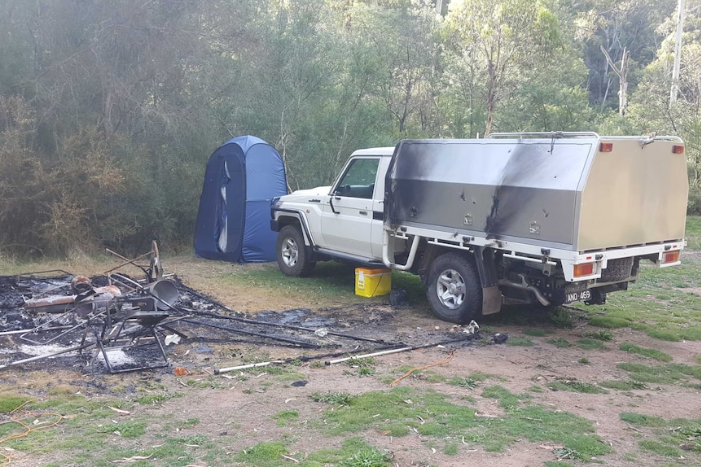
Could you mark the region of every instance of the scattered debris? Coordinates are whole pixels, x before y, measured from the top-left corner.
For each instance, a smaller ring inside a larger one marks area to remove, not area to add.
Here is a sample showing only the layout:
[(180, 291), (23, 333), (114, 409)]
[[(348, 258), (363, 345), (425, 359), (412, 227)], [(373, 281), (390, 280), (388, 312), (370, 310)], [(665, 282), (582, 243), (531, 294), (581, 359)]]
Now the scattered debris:
[(508, 339), (508, 334), (504, 333), (496, 333), (491, 337), (491, 342), (495, 343), (496, 344), (501, 344), (505, 343)]
[(406, 290), (402, 289), (392, 289), (390, 292), (390, 302), (391, 306), (396, 307), (408, 306), (408, 296)]
[(213, 354), (213, 349), (206, 345), (203, 344), (194, 349), (194, 352), (200, 354)]
[(480, 327), (479, 326), (474, 320), (471, 320), (469, 324), (465, 327), (463, 329), (463, 333), (465, 333), (469, 335), (473, 335), (477, 332), (478, 332)]

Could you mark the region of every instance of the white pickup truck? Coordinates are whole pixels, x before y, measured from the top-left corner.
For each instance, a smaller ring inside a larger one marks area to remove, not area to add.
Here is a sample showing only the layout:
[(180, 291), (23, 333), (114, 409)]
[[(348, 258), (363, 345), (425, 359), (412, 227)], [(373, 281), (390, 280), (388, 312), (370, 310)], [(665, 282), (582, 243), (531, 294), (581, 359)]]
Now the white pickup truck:
[(678, 265), (684, 240), (688, 186), (683, 142), (677, 137), (601, 137), (594, 133), (553, 133), (497, 134), (482, 140), (403, 140), (395, 147), (355, 150), (334, 185), (299, 191), (273, 200), (271, 228), (278, 232), (277, 259), (281, 271), (290, 276), (309, 276), (318, 261), (334, 259), (369, 266), (385, 267), (419, 274), (427, 288), (427, 297), (435, 313), (444, 320), (460, 323), (499, 311), (505, 301), (560, 305), (577, 301), (602, 304), (609, 292), (624, 290), (638, 278), (640, 260), (646, 259), (661, 267)]

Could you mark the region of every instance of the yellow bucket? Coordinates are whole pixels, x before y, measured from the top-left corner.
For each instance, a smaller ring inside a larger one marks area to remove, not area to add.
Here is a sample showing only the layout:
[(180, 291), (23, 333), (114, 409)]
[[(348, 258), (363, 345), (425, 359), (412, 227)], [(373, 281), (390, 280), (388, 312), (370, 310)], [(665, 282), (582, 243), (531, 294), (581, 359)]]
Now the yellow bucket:
[(389, 294), (391, 290), (391, 270), (384, 268), (371, 269), (369, 268), (355, 268), (355, 275), (356, 279), (355, 284), (355, 294), (364, 297), (375, 297)]

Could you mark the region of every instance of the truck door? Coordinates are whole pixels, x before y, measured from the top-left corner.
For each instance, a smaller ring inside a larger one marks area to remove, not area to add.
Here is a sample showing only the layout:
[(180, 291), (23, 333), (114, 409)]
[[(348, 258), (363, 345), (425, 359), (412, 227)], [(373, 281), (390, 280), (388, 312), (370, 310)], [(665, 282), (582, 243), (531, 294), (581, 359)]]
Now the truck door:
[(380, 157), (359, 157), (351, 160), (342, 175), (332, 189), (330, 194), (325, 198), (322, 216), (322, 233), (327, 248), (365, 258), (372, 258), (371, 225), (373, 218), (373, 197)]

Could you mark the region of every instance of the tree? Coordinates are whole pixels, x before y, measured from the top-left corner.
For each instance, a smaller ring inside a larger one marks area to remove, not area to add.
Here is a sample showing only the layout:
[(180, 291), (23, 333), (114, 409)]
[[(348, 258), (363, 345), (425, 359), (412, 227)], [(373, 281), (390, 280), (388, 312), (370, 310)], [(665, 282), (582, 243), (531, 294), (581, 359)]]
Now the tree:
[(532, 67), (537, 60), (547, 59), (553, 49), (562, 45), (556, 19), (552, 13), (541, 3), (522, 0), (455, 0), (450, 5), (447, 20), (450, 33), (455, 36), (454, 44), (468, 57), (479, 65), (485, 81), (485, 97), (486, 113), (485, 134), (491, 133), (494, 114), (498, 104), (513, 87), (513, 81), (518, 69)]

